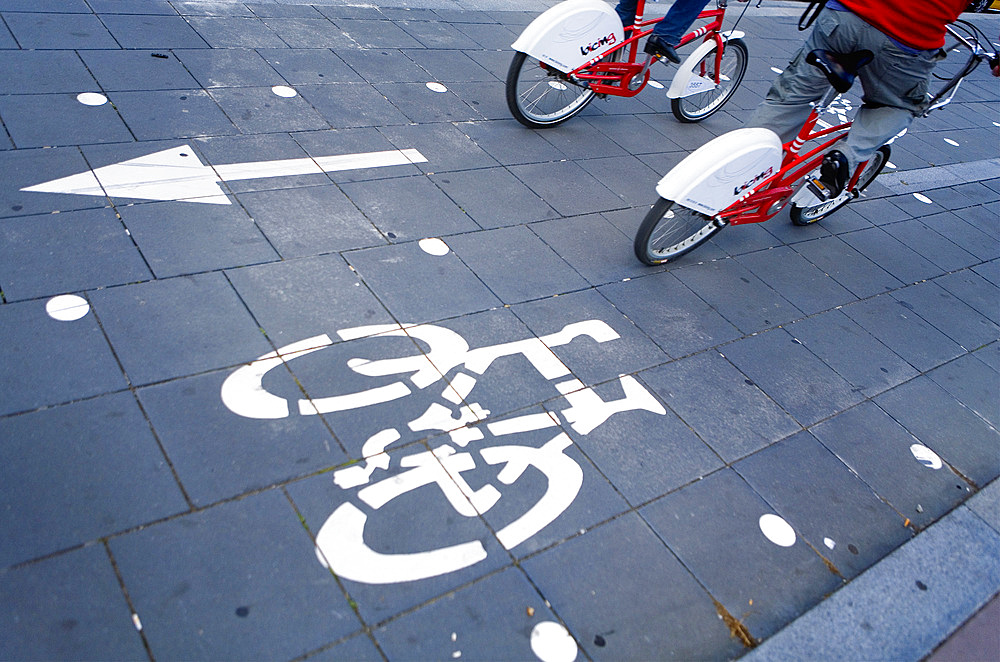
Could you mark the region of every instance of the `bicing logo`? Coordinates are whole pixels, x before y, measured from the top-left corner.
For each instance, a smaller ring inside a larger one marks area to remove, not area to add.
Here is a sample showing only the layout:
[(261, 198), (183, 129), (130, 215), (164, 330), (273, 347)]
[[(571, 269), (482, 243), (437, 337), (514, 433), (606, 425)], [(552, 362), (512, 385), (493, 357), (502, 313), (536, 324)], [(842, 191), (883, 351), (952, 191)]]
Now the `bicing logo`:
[[(622, 398), (606, 400), (580, 382), (551, 350), (585, 336), (601, 344), (619, 339), (619, 335), (603, 321), (590, 320), (570, 324), (550, 335), (472, 349), (462, 336), (448, 328), (427, 324), (404, 328), (394, 324), (357, 327), (337, 331), (341, 341), (367, 339), (370, 343), (393, 338), (414, 339), (427, 348), (425, 353), (386, 359), (350, 358), (346, 368), (363, 377), (380, 378), (378, 386), (323, 398), (301, 398), (295, 403), (298, 415), (307, 416), (370, 408), (425, 392), (435, 400), (415, 419), (385, 428), (368, 438), (361, 450), (362, 462), (333, 472), (332, 480), (346, 495), (316, 534), (317, 558), (339, 576), (364, 583), (385, 584), (419, 580), (460, 570), (487, 559), (487, 549), (479, 539), (459, 541), (435, 549), (405, 550), (405, 540), (395, 542), (395, 551), (377, 550), (367, 544), (365, 532), (371, 521), (422, 487), (439, 488), (444, 503), (462, 518), (477, 518), (498, 505), (506, 490), (518, 490), (530, 470), (544, 477), (547, 486), (531, 507), (495, 532), (504, 549), (513, 549), (555, 521), (575, 500), (585, 479), (581, 466), (564, 452), (572, 443), (563, 426), (586, 436), (616, 413), (639, 410), (665, 415), (664, 407), (632, 376), (619, 376)], [(234, 414), (255, 419), (274, 419), (292, 416), (291, 401), (265, 389), (264, 380), (273, 369), (334, 345), (329, 335), (321, 335), (290, 344), (234, 371), (223, 383), (220, 399)], [(489, 421), (489, 411), (477, 400), (476, 385), (499, 358), (521, 356), (553, 387), (553, 397), (569, 406)], [(399, 440), (402, 426), (415, 433), (440, 433), (428, 447), (418, 444), (389, 452), (388, 447)], [(469, 478), (487, 467), (493, 479), (477, 489), (471, 486)], [(528, 432), (542, 434), (543, 443), (523, 443)]]

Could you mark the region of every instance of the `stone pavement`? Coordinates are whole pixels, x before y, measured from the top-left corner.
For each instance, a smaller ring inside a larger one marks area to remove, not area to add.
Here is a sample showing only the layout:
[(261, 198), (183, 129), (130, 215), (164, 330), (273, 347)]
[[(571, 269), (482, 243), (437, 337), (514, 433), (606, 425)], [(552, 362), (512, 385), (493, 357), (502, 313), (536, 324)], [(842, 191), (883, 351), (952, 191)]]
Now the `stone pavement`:
[[(221, 2), (149, 0), (0, 0), (0, 560), (0, 659), (545, 659), (922, 659), (1000, 591), (1000, 226), (1000, 88), (982, 67), (963, 85), (954, 104), (919, 122), (893, 145), (892, 167), (859, 199), (821, 224), (793, 227), (785, 212), (764, 225), (730, 228), (677, 264), (647, 269), (633, 258), (631, 242), (661, 176), (699, 144), (740, 125), (802, 39), (795, 2), (750, 6), (741, 23), (751, 55), (748, 77), (723, 112), (698, 125), (675, 122), (662, 89), (649, 87), (634, 99), (599, 100), (560, 127), (535, 133), (512, 121), (503, 96), (511, 43), (548, 0)], [(997, 16), (974, 16), (991, 37), (1000, 26)], [(657, 67), (655, 78), (668, 85), (673, 69)]]

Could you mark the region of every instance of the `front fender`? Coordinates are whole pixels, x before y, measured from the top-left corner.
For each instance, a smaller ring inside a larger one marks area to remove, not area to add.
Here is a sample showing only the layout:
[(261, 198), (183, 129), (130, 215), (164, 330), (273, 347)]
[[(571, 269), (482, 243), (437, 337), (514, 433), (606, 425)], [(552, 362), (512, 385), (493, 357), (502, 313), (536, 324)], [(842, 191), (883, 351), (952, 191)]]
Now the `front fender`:
[[(683, 98), (707, 90), (705, 79), (695, 73), (695, 67), (715, 46), (715, 39), (710, 39), (697, 47), (680, 65), (667, 92), (667, 98)], [(741, 31), (729, 31), (731, 32), (720, 33), (720, 37), (725, 41), (742, 38), (746, 34)], [(711, 87), (714, 87), (714, 81), (711, 81)]]

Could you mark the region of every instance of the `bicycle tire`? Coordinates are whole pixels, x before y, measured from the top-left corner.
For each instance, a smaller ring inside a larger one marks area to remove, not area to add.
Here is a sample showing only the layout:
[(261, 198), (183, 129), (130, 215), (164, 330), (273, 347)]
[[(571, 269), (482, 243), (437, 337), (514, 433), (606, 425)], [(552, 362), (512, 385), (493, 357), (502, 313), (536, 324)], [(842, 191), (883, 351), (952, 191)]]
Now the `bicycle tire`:
[(506, 81), (506, 99), (508, 107), (514, 118), (527, 127), (537, 129), (553, 127), (569, 119), (581, 111), (595, 97), (595, 91), (572, 82), (561, 72), (543, 65), (540, 61), (522, 52), (516, 52), (509, 68)]
[[(831, 215), (849, 202), (853, 196), (841, 199), (836, 198), (814, 205), (801, 207), (793, 203), (789, 209), (789, 216), (795, 225), (803, 226), (815, 223)], [(854, 190), (856, 194), (861, 193), (880, 173), (889, 159), (891, 152), (889, 145), (884, 145), (879, 148), (868, 162), (860, 176)]]
[(717, 233), (724, 226), (715, 219), (677, 204), (671, 200), (660, 198), (650, 209), (642, 221), (634, 241), (634, 250), (638, 259), (645, 264), (652, 266), (662, 264), (686, 254), (699, 246)]
[[(726, 41), (720, 65), (720, 83), (714, 89), (684, 97), (671, 99), (671, 110), (678, 121), (685, 123), (692, 123), (702, 121), (717, 112), (733, 95), (744, 77), (748, 64), (748, 50), (741, 38)], [(716, 44), (701, 60), (693, 64), (693, 68), (699, 70), (700, 75), (706, 78), (714, 78), (715, 60), (718, 48)], [(704, 74), (700, 73), (701, 67), (705, 67)]]

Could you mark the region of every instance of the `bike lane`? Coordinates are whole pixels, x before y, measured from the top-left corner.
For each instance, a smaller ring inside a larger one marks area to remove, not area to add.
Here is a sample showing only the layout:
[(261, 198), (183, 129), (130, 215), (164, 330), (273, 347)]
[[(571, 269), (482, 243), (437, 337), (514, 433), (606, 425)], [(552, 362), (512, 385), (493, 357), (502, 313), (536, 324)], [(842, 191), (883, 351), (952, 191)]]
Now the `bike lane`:
[[(4, 122), (0, 200), (0, 326), (6, 346), (0, 416), (5, 536), (0, 593), (5, 596), (3, 657), (355, 659), (732, 659), (775, 634), (996, 479), (998, 362), (996, 174), (979, 137), (995, 131), (996, 86), (974, 77), (960, 101), (898, 141), (898, 174), (966, 160), (978, 165), (979, 179), (930, 181), (918, 193), (880, 184), (825, 224), (795, 229), (784, 221), (732, 229), (669, 269), (647, 269), (632, 259), (630, 242), (658, 176), (700, 143), (739, 125), (797, 42), (794, 10), (747, 17), (752, 60), (746, 81), (724, 111), (700, 126), (675, 123), (662, 92), (650, 87), (636, 99), (599, 102), (559, 129), (532, 133), (512, 121), (502, 100), (509, 42), (544, 6), (382, 8), (324, 4), (2, 0), (0, 119)], [(98, 89), (110, 102), (89, 107), (76, 95)]]

